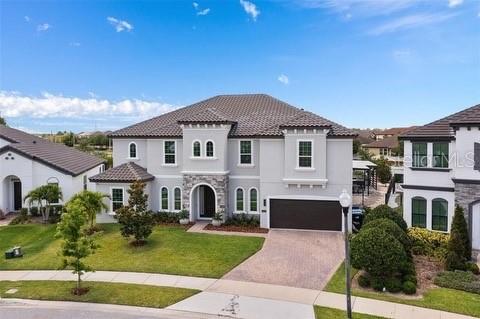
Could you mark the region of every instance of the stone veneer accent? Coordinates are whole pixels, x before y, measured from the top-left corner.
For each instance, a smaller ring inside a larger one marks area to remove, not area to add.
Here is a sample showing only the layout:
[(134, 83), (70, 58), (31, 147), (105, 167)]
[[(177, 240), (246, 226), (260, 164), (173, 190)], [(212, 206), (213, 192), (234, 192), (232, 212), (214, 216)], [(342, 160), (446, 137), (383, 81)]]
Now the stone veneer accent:
[(469, 208), (469, 204), (480, 199), (480, 184), (473, 184), (467, 183), (455, 182), (455, 203), (463, 207), (468, 224), (470, 219), (469, 213), (470, 215)]
[[(228, 175), (211, 175), (189, 174), (183, 174), (183, 189), (182, 196), (183, 204), (184, 208), (190, 211), (190, 194), (193, 187), (198, 184), (203, 183), (207, 184), (214, 188), (216, 193), (217, 203), (217, 210), (223, 210), (225, 213), (228, 212), (228, 190), (229, 180)], [(226, 217), (224, 213), (224, 218)]]

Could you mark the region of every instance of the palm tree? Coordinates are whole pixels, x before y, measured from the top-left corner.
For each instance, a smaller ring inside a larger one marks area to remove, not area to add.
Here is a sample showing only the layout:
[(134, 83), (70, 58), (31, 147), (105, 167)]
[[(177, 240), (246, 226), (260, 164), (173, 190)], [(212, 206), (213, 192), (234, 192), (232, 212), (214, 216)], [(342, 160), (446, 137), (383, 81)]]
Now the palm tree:
[(63, 195), (60, 187), (56, 184), (46, 184), (38, 187), (32, 190), (25, 196), (24, 201), (30, 206), (36, 202), (38, 208), (42, 215), (43, 223), (47, 223), (49, 218), (51, 206), (56, 203), (63, 199)]
[(109, 196), (102, 193), (85, 190), (78, 193), (73, 196), (70, 201), (78, 201), (80, 205), (82, 205), (87, 213), (90, 226), (90, 230), (93, 230), (96, 222), (96, 215), (102, 212), (102, 210), (107, 210), (108, 208), (104, 201), (105, 198), (109, 198)]

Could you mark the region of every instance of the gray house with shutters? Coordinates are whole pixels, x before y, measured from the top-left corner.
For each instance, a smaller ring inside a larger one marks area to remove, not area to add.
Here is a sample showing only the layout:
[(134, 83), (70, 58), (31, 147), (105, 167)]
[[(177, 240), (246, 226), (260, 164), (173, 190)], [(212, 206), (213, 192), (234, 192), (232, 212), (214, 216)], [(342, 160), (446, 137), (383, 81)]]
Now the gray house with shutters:
[(219, 95), (128, 127), (112, 133), (114, 168), (89, 179), (96, 184), (97, 190), (111, 195), (108, 214), (113, 215), (116, 209), (126, 203), (128, 185), (137, 179), (146, 182), (150, 208), (155, 211), (179, 211), (184, 208), (190, 212), (190, 220), (211, 219), (216, 212), (223, 212), (225, 217), (243, 213), (258, 216), (262, 227), (337, 230), (342, 230), (342, 215), (337, 196), (345, 189), (350, 192), (352, 188), (352, 140), (355, 134), (348, 129), (311, 112), (306, 111), (264, 94)]
[(405, 159), (403, 193), (403, 210), (404, 218), (409, 226), (421, 227), (437, 231), (449, 233), (456, 203), (464, 208), (473, 249), (480, 250), (480, 105), (477, 105), (402, 134), (400, 138), (404, 141), (404, 153)]

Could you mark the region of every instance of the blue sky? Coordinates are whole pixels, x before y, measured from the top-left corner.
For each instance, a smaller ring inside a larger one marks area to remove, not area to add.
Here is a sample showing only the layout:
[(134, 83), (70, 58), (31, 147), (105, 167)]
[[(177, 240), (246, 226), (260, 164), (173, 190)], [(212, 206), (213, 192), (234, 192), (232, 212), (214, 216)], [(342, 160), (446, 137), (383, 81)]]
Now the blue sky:
[(0, 111), (11, 125), (37, 132), (64, 130), (82, 131), (116, 129), (169, 110), (218, 94), (241, 93), (266, 93), (350, 127), (387, 127), (423, 124), (480, 102), (480, 1), (454, 0), (355, 0), (199, 1), (1, 1)]

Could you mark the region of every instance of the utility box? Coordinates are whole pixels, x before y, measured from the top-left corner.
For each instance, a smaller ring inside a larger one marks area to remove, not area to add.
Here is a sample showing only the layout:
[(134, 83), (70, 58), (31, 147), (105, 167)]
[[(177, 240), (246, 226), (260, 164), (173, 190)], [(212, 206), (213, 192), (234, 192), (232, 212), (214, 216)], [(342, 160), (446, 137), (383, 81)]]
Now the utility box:
[(10, 249), (5, 252), (5, 258), (8, 259), (18, 258), (23, 257), (23, 255), (22, 248), (19, 246), (17, 246)]

